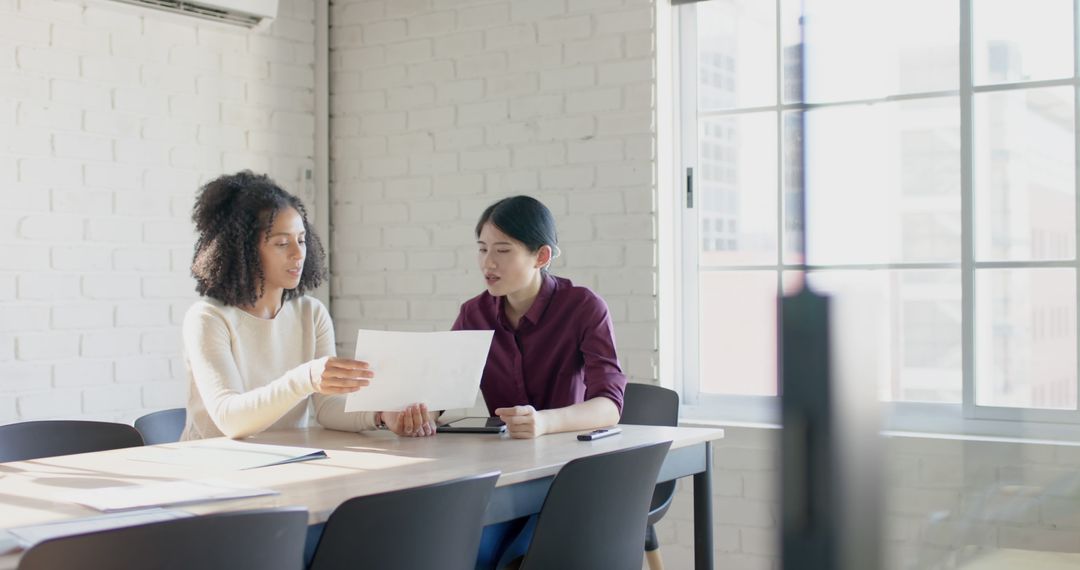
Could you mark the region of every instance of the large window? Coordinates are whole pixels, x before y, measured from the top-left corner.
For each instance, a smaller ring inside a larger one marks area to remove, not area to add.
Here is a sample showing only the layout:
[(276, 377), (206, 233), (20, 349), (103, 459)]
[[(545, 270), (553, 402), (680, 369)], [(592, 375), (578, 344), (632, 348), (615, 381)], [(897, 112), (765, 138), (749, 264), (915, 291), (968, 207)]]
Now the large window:
[[(777, 394), (777, 296), (799, 279), (805, 261), (809, 286), (858, 302), (858, 321), (848, 323), (877, 356), (865, 380), (876, 383), (881, 399), (894, 407), (947, 412), (966, 419), (1080, 422), (1077, 400), (1077, 104), (1075, 0), (765, 0), (710, 0), (680, 7), (677, 18), (680, 70), (681, 172), (685, 186), (677, 195), (680, 208), (682, 369), (684, 399), (689, 405), (737, 416), (774, 406)], [(799, 243), (800, 211), (797, 205), (800, 178), (806, 183), (806, 244)], [(796, 153), (800, 112), (805, 112), (805, 162)], [(805, 4), (805, 49), (800, 49), (799, 5)]]

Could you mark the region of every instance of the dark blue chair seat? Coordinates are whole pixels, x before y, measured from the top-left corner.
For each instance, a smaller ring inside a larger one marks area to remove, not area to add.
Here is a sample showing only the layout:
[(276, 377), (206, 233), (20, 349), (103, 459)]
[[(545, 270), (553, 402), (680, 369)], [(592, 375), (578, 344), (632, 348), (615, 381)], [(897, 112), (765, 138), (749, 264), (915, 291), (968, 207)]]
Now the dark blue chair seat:
[(554, 478), (538, 518), (532, 540), (520, 566), (521, 570), (592, 570), (602, 568), (606, 570), (640, 570), (642, 562), (642, 543), (646, 531), (649, 508), (660, 467), (670, 447), (670, 442), (662, 442), (576, 459), (566, 464)]
[(475, 566), (482, 528), (482, 521), (499, 472), (397, 491), (353, 498), (339, 506), (330, 516), (315, 551), (310, 570), (339, 570), (363, 568), (380, 569), (384, 568), (470, 570)]
[(186, 408), (174, 408), (151, 413), (142, 416), (134, 422), (134, 427), (142, 435), (145, 445), (153, 445), (178, 442), (185, 426), (186, 416)]
[[(678, 423), (679, 409), (679, 394), (673, 390), (657, 386), (635, 383), (629, 383), (625, 389), (623, 412), (620, 423), (624, 424), (677, 427)], [(669, 481), (656, 485), (651, 503), (645, 540), (645, 550), (648, 556), (650, 568), (657, 570), (662, 565), (659, 561), (659, 545), (654, 526), (669, 510), (674, 496), (676, 485), (675, 481)]]
[(295, 570), (301, 567), (308, 514), (304, 509), (269, 509), (216, 514), (179, 519), (47, 540), (32, 547), (22, 556), (17, 570), (174, 570)]

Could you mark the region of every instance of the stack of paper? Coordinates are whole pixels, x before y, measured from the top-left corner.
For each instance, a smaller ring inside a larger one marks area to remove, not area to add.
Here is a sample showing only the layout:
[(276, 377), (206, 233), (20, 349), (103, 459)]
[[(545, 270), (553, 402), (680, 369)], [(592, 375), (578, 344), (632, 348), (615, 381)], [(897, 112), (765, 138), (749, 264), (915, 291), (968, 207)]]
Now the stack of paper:
[(45, 540), (61, 537), (132, 526), (194, 516), (183, 512), (154, 508), (142, 510), (74, 519), (8, 529), (8, 533), (25, 549)]
[(244, 498), (278, 494), (274, 490), (250, 487), (219, 479), (205, 479), (201, 480), (180, 481), (102, 488), (73, 492), (66, 496), (68, 500), (100, 511), (107, 512), (159, 506), (188, 504), (208, 501)]
[(214, 439), (195, 442), (181, 446), (152, 446), (133, 451), (128, 455), (131, 460), (178, 465), (195, 466), (223, 470), (241, 470), (315, 459), (327, 458), (326, 453), (320, 449), (251, 443), (226, 439)]
[(21, 546), (17, 538), (8, 531), (0, 531), (0, 554), (4, 554), (11, 551), (15, 550)]

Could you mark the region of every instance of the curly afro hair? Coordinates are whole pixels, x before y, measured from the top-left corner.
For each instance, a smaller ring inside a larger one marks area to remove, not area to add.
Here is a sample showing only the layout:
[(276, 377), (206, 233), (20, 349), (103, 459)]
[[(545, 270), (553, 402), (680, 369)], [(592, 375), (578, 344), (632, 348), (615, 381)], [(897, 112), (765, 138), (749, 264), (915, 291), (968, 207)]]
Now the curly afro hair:
[(198, 233), (191, 270), (197, 282), (196, 290), (200, 295), (214, 298), (229, 306), (252, 306), (264, 292), (264, 275), (260, 260), (259, 245), (269, 233), (277, 213), (284, 208), (293, 207), (302, 218), (306, 233), (307, 253), (299, 285), (295, 288), (284, 292), (284, 300), (295, 298), (319, 286), (326, 276), (324, 248), (308, 221), (306, 210), (300, 200), (280, 187), (267, 176), (244, 171), (235, 174), (222, 176), (203, 185), (196, 198), (192, 218)]

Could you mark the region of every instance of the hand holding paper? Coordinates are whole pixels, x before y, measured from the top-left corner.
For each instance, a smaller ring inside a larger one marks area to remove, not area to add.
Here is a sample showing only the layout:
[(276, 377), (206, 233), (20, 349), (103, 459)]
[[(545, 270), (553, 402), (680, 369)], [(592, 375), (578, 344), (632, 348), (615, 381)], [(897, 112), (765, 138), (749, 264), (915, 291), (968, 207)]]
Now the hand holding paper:
[(400, 410), (413, 403), (422, 403), (433, 410), (469, 407), (474, 403), (494, 331), (404, 332), (359, 330), (355, 359), (368, 363), (375, 376), (364, 390), (347, 395), (345, 411), (385, 411)]
[(423, 404), (412, 404), (400, 412), (394, 411), (382, 411), (382, 417), (386, 426), (397, 435), (415, 437), (423, 437), (434, 435), (436, 429), (435, 422), (438, 413), (429, 413), (427, 407)]
[(329, 395), (351, 393), (368, 386), (373, 375), (366, 362), (334, 357), (326, 357), (315, 361), (317, 366), (312, 371), (315, 381), (316, 392)]

